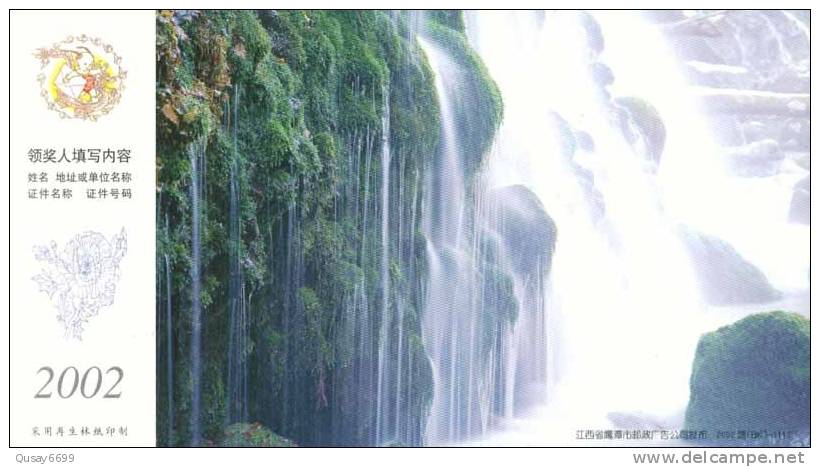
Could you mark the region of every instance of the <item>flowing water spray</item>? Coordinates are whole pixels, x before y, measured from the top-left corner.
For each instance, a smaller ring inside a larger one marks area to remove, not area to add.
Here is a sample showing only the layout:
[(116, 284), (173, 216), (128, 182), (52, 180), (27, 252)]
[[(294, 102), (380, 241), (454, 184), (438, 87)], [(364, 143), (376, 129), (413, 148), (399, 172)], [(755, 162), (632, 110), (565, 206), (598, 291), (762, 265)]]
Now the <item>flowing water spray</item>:
[(228, 239), (229, 265), (228, 292), (229, 333), (226, 404), (227, 412), (226, 420), (228, 424), (247, 420), (248, 406), (248, 366), (245, 353), (248, 341), (249, 323), (244, 276), (243, 272), (241, 240), (242, 231), (238, 200), (241, 195), (240, 179), (238, 157), (238, 113), (241, 90), (238, 85), (233, 100), (232, 114), (225, 105), (226, 133), (232, 134), (233, 158), (230, 162), (229, 180)]
[(511, 418), (529, 403), (541, 399), (546, 376), (546, 331), (543, 310), (545, 289), (543, 280), (548, 268), (548, 239), (538, 242), (540, 249), (524, 252), (532, 258), (521, 261), (523, 245), (507, 246), (509, 230), (521, 229), (523, 224), (550, 229), (551, 223), (539, 206), (526, 203), (526, 194), (515, 192), (487, 192), (482, 177), (474, 179), (468, 173), (469, 158), (477, 156), (467, 153), (456, 109), (464, 106), (461, 83), (466, 71), (432, 40), (422, 36), (419, 41), (434, 72), (441, 119), (441, 137), (438, 157), (426, 190), (427, 198), (422, 226), (427, 239), (428, 280), (422, 326), (424, 343), (431, 361), (433, 376), (433, 397), (424, 440), (429, 444), (446, 444), (481, 436), (502, 419)]
[[(662, 209), (658, 186), (617, 125), (607, 97), (592, 72), (596, 54), (581, 15), (577, 13), (521, 13), (479, 12), (468, 16), (468, 35), (501, 89), (506, 113), (486, 173), (491, 186), (525, 185), (537, 195), (557, 224), (558, 238), (552, 266), (550, 293), (543, 311), (548, 316), (549, 366), (547, 404), (536, 443), (570, 442), (576, 429), (610, 427), (607, 415), (613, 412), (646, 412), (658, 417), (679, 417), (687, 399), (689, 368), (698, 334), (699, 292), (673, 222)], [(567, 140), (582, 131), (594, 141), (594, 146), (567, 148)]]
[[(726, 240), (745, 258), (763, 271), (769, 280), (777, 289), (788, 292), (803, 290), (808, 286), (809, 257), (805, 254), (809, 239), (808, 227), (789, 223), (787, 217), (793, 185), (802, 175), (785, 171), (769, 177), (742, 177), (731, 174), (722, 162), (725, 157), (716, 143), (703, 109), (696, 104), (698, 94), (704, 89), (688, 86), (680, 69), (681, 65), (656, 29), (644, 23), (635, 15), (599, 12), (596, 16), (607, 39), (607, 46), (602, 55), (618, 76), (612, 86), (614, 93), (625, 95), (640, 95), (655, 106), (662, 116), (667, 130), (667, 142), (657, 180), (667, 212), (682, 223)], [(723, 89), (726, 93), (744, 94), (743, 90)], [(742, 45), (747, 38), (736, 37), (737, 44)], [(732, 25), (733, 18), (730, 12), (725, 21)], [(763, 19), (767, 12), (758, 12)]]
[[(173, 352), (174, 354), (173, 341), (173, 326), (172, 303), (172, 275), (169, 254), (164, 254), (164, 258), (166, 287), (165, 297), (166, 301), (166, 351), (167, 355), (166, 359), (167, 371), (166, 377), (167, 393), (167, 445), (169, 446), (173, 445), (174, 425), (174, 402), (173, 397), (174, 379)], [(166, 232), (167, 230), (167, 217), (166, 215)]]
[(189, 149), (189, 154), (191, 169), (191, 181), (190, 194), (192, 218), (191, 225), (191, 317), (192, 328), (191, 335), (191, 376), (192, 384), (190, 426), (191, 432), (191, 444), (195, 446), (200, 445), (202, 441), (201, 424), (201, 388), (202, 362), (201, 351), (202, 329), (201, 284), (201, 240), (200, 236), (201, 222), (201, 209), (200, 202), (202, 194), (202, 168), (206, 150), (206, 143), (204, 139), (193, 142)]
[[(786, 224), (790, 180), (749, 181), (727, 175), (689, 88), (658, 31), (643, 23), (637, 15), (621, 12), (596, 12), (594, 17), (575, 12), (539, 13), (476, 12), (467, 14), (468, 36), (501, 89), (506, 111), (486, 173), (490, 187), (523, 184), (536, 193), (559, 228), (545, 310), (549, 329), (547, 403), (526, 422), (517, 421), (483, 441), (490, 444), (565, 444), (573, 442), (574, 430), (611, 428), (625, 422), (680, 428), (688, 397), (688, 380), (698, 335), (736, 317), (731, 314), (708, 316), (681, 235), (681, 223), (724, 237), (761, 267), (782, 288), (805, 288), (803, 235), (807, 229)], [(647, 148), (628, 142), (615, 103), (620, 96), (640, 97), (657, 108), (667, 129), (666, 147), (658, 170), (649, 169), (642, 153)], [(774, 239), (793, 246), (765, 251), (764, 244)], [(601, 82), (604, 63), (616, 80)]]
[(464, 183), (461, 177), (463, 170), (456, 129), (448, 91), (457, 85), (458, 74), (451, 60), (426, 39), (420, 37), (419, 41), (435, 74), (435, 86), (440, 104), (441, 132), (440, 166), (435, 167), (428, 192), (431, 198), (422, 227), (428, 237), (428, 281), (427, 300), (422, 322), (424, 343), (433, 364), (433, 399), (426, 433), (427, 443), (441, 443), (457, 438), (459, 411), (469, 410), (470, 401), (460, 400), (457, 385), (456, 370), (470, 358), (459, 353), (458, 340), (467, 338), (458, 332), (466, 328), (462, 323), (473, 321), (468, 285), (465, 275), (467, 253), (460, 249), (462, 239), (461, 222), (464, 209)]
[(384, 408), (387, 379), (387, 360), (390, 356), (388, 352), (388, 333), (390, 321), (390, 312), (389, 308), (390, 292), (389, 262), (390, 258), (390, 222), (389, 218), (390, 210), (390, 166), (391, 162), (390, 139), (389, 85), (382, 90), (383, 97), (381, 139), (381, 188), (380, 212), (381, 217), (380, 234), (381, 249), (380, 268), (380, 291), (381, 299), (378, 361), (376, 427), (376, 438), (377, 444), (381, 444), (385, 441), (384, 432), (384, 426), (387, 422)]

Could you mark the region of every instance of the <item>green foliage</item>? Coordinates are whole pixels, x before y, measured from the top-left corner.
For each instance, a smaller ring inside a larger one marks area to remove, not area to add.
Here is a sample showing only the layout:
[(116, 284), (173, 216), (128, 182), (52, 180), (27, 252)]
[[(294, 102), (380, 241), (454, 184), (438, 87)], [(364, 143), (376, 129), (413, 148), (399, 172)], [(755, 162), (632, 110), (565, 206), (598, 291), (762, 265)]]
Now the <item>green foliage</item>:
[(296, 447), (295, 443), (270, 431), (259, 423), (238, 423), (229, 426), (225, 429), (223, 437), (219, 445), (223, 447)]
[[(809, 430), (810, 369), (810, 321), (797, 314), (778, 311), (752, 315), (701, 337), (695, 356), (690, 383), (690, 397), (685, 424), (687, 430), (707, 430), (712, 437), (707, 442), (715, 442), (715, 431), (783, 431), (797, 436)], [(789, 439), (749, 439), (745, 444), (789, 443)], [(730, 444), (738, 440), (728, 440)]]
[(432, 10), (425, 13), (428, 15), (429, 20), (459, 32), (464, 33), (465, 31), (465, 25), (463, 12), (460, 10)]
[(453, 94), (454, 112), (454, 120), (458, 123), (461, 139), (464, 145), (464, 152), (468, 157), (466, 171), (469, 176), (475, 174), (482, 163), (502, 118), (503, 104), (499, 89), (490, 76), (486, 67), (468, 42), (462, 28), (454, 29), (449, 22), (443, 24), (437, 20), (438, 16), (434, 14), (432, 19), (426, 22), (426, 34), (438, 47), (442, 48), (462, 71), (459, 87)]
[[(391, 194), (406, 220), (420, 207), (425, 173), (436, 153), (441, 125), (432, 72), (414, 38), (407, 35), (404, 13), (395, 16), (379, 11), (226, 11), (162, 11), (157, 14), (157, 264), (168, 254), (171, 265), (173, 349), (166, 349), (158, 338), (160, 354), (174, 353), (174, 383), (173, 444), (188, 444), (192, 382), (190, 376), (191, 150), (204, 150), (201, 209), (203, 338), (202, 419), (204, 437), (229, 445), (269, 445), (284, 440), (260, 425), (236, 424), (228, 427), (226, 400), (230, 310), (229, 304), (231, 196), (237, 196), (239, 232), (238, 247), (243, 297), (250, 313), (249, 343), (241, 351), (250, 368), (250, 412), (272, 430), (304, 444), (364, 444), (371, 421), (361, 414), (367, 410), (347, 402), (367, 403), (367, 389), (356, 387), (355, 375), (371, 372), (375, 362), (362, 358), (361, 332), (378, 333), (380, 320), (368, 317), (370, 329), (354, 328), (357, 313), (378, 308), (380, 240), (373, 225), (363, 226), (363, 212), (374, 212), (381, 169), (377, 156), (366, 162), (365, 148), (380, 142), (385, 103), (390, 115), (391, 168)], [(417, 445), (432, 395), (432, 371), (420, 336), (424, 245), (417, 236), (421, 216), (403, 230), (412, 248), (390, 258), (391, 307), (404, 300), (405, 381), (413, 381), (402, 403), (414, 429), (401, 441)], [(460, 14), (448, 13), (439, 19), (454, 35), (461, 60), (482, 74), (472, 85), (486, 114), (466, 122), (470, 139), (476, 136), (476, 165), (500, 117), (500, 99), (478, 58), (467, 47)], [(169, 401), (158, 397), (158, 440), (167, 440)], [(168, 331), (164, 317), (164, 292), (157, 298), (160, 334)], [(347, 424), (341, 438), (333, 429), (332, 423)], [(166, 285), (158, 273), (158, 291)], [(237, 193), (231, 194), (233, 176)]]

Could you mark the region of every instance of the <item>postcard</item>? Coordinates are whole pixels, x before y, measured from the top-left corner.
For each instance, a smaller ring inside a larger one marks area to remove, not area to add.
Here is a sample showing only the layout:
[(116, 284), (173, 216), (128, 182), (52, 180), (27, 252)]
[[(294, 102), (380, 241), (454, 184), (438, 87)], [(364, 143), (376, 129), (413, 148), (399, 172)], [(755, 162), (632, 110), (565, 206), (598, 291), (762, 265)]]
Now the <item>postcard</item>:
[(206, 10), (10, 11), (10, 447), (608, 447), (655, 448), (683, 455), (677, 448), (810, 448), (810, 10), (255, 10)]

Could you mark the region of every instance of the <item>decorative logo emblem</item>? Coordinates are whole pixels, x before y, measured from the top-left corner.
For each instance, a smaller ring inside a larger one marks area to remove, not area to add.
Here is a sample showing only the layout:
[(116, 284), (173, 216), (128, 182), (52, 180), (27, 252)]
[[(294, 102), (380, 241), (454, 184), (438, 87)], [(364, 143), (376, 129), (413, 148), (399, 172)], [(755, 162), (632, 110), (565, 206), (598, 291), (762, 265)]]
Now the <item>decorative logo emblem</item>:
[(103, 43), (100, 39), (82, 35), (78, 37), (70, 36), (48, 48), (40, 48), (33, 55), (41, 61), (41, 72), (37, 78), (41, 88), (41, 94), (45, 100), (49, 109), (55, 110), (63, 118), (78, 118), (92, 121), (103, 115), (108, 114), (119, 102), (123, 91), (126, 71), (121, 68), (121, 57), (115, 53), (111, 45)]
[(64, 326), (66, 338), (75, 338), (81, 341), (84, 323), (99, 313), (100, 309), (113, 304), (117, 283), (119, 279), (119, 264), (127, 251), (126, 233), (124, 229), (108, 241), (101, 233), (89, 231), (76, 235), (60, 252), (55, 241), (48, 246), (35, 246), (34, 251), (36, 260), (47, 263), (42, 272), (32, 278), (39, 286), (39, 290), (47, 294), (57, 310), (57, 318)]

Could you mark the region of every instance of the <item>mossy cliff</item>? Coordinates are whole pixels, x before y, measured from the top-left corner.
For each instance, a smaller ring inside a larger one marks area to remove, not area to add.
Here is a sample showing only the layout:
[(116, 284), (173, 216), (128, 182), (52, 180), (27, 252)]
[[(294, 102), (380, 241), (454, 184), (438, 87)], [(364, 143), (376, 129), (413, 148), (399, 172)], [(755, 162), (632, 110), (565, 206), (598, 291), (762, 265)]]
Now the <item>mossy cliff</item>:
[[(158, 442), (163, 445), (191, 445), (201, 430), (201, 442), (225, 443), (237, 430), (263, 433), (260, 443), (285, 437), (301, 445), (421, 444), (432, 391), (432, 373), (421, 337), (426, 240), (420, 231), (426, 178), (439, 149), (440, 123), (433, 74), (416, 41), (413, 21), (422, 21), (451, 43), (472, 79), (461, 92), (463, 102), (475, 102), (464, 144), (475, 148), (470, 175), (478, 167), (501, 117), (501, 103), (494, 85), (465, 40), (460, 13), (440, 12), (418, 20), (412, 13), (368, 11), (162, 11), (157, 14), (157, 257)], [(201, 338), (194, 338), (195, 310), (200, 309)]]

